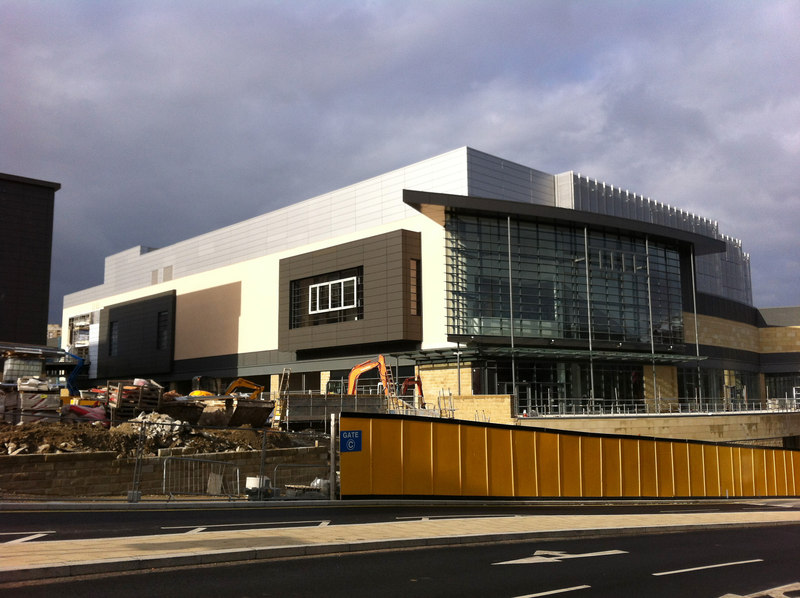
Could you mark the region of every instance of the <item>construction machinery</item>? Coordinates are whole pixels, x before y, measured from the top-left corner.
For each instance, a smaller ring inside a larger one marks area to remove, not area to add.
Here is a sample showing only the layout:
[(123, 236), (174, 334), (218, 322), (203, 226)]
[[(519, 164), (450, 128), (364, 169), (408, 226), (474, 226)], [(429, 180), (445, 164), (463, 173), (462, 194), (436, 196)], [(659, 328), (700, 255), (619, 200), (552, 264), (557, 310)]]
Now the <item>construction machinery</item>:
[[(376, 359), (363, 362), (355, 366), (351, 371), (348, 378), (348, 395), (357, 395), (358, 381), (361, 375), (374, 369), (377, 369), (389, 409), (409, 409), (413, 407), (400, 397), (398, 397), (396, 385), (392, 373), (391, 368), (387, 366), (383, 355), (379, 355)], [(421, 382), (418, 377), (405, 380), (402, 387), (402, 396), (408, 391), (408, 387), (413, 384), (417, 384), (421, 397), (422, 389)]]
[(252, 400), (260, 400), (261, 394), (264, 390), (264, 387), (256, 384), (244, 378), (237, 378), (229, 384), (225, 392), (225, 395), (234, 396), (238, 389), (245, 388), (254, 391), (245, 398)]
[(406, 378), (403, 382), (401, 388), (400, 396), (403, 397), (407, 396), (409, 388), (416, 387), (418, 395), (419, 401), (422, 402), (424, 398), (423, 390), (422, 386), (422, 382), (419, 376), (415, 376)]
[(384, 393), (389, 400), (395, 397), (396, 391), (391, 371), (387, 366), (383, 355), (379, 355), (376, 360), (368, 360), (357, 365), (351, 370), (348, 379), (348, 390), (347, 394), (352, 395), (357, 394), (357, 386), (359, 377), (363, 374), (369, 371), (377, 368), (383, 388)]
[[(199, 416), (197, 423), (201, 425), (237, 426), (249, 424), (255, 427), (264, 426), (272, 409), (272, 403), (261, 399), (261, 395), (264, 390), (263, 386), (243, 378), (238, 378), (229, 383), (222, 395), (203, 389), (213, 387), (212, 383), (200, 377), (194, 377), (193, 382), (193, 391), (186, 397), (177, 397), (167, 402), (162, 402), (163, 412), (170, 413), (174, 409), (190, 403), (202, 406), (202, 412)], [(247, 392), (238, 392), (244, 388)]]

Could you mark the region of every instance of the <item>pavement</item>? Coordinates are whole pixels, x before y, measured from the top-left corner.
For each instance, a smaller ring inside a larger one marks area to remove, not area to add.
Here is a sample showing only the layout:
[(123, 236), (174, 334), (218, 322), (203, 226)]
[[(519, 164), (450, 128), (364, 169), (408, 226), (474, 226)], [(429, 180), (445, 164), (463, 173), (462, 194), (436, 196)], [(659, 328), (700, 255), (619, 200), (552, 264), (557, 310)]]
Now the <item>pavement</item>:
[[(222, 531), (209, 531), (98, 539), (7, 542), (0, 545), (0, 583), (57, 578), (171, 567), (352, 552), (519, 540), (609, 536), (676, 532), (705, 528), (784, 525), (800, 523), (799, 501), (764, 500), (748, 502), (749, 510), (734, 512), (685, 512), (644, 514), (581, 515), (577, 508), (576, 514), (451, 518), (436, 518), (376, 523)], [(14, 505), (4, 504), (2, 510), (43, 508), (29, 504)], [(146, 508), (160, 508), (168, 505), (148, 504)]]

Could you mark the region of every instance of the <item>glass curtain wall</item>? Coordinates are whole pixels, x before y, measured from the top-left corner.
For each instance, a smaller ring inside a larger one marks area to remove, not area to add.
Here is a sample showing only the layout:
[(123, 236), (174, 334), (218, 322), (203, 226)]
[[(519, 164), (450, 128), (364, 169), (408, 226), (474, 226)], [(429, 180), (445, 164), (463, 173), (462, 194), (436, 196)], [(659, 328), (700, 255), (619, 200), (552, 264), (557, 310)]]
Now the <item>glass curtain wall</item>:
[(782, 374), (766, 374), (765, 379), (766, 389), (768, 398), (800, 398), (800, 374), (792, 373), (786, 373)]
[(714, 410), (741, 409), (746, 407), (757, 408), (760, 403), (759, 397), (758, 374), (754, 372), (714, 368), (702, 368), (699, 373), (700, 378), (698, 382), (698, 369), (680, 367), (678, 371), (678, 395), (690, 400), (694, 399)]
[(509, 270), (511, 277), (514, 336), (520, 338), (589, 340), (586, 270), (586, 254), (589, 258), (589, 282), (593, 340), (650, 343), (652, 329), (655, 345), (673, 345), (683, 343), (683, 330), (679, 257), (677, 249), (639, 237), (590, 231), (586, 248), (583, 228), (522, 221), (511, 221), (511, 268), (508, 262), (508, 225), (504, 218), (451, 214), (447, 220), (448, 333), (452, 335), (509, 337), (512, 325), (509, 298)]
[[(643, 363), (648, 363), (651, 339), (656, 350), (683, 343), (683, 329), (679, 256), (677, 248), (638, 236), (599, 231), (585, 231), (583, 227), (511, 220), (510, 227), (507, 218), (450, 213), (447, 219), (447, 303), (448, 333), (455, 336), (512, 338), (524, 344), (525, 339), (585, 341), (588, 349), (590, 313), (592, 341), (624, 343), (642, 352), (640, 363), (596, 363), (590, 368), (588, 361), (550, 361), (517, 358), (516, 377), (520, 413), (540, 412), (544, 401), (556, 399), (578, 401), (589, 398), (594, 373), (595, 398), (606, 401), (643, 402)], [(511, 360), (486, 363), (484, 392), (512, 393)], [(512, 262), (509, 269), (509, 232)]]

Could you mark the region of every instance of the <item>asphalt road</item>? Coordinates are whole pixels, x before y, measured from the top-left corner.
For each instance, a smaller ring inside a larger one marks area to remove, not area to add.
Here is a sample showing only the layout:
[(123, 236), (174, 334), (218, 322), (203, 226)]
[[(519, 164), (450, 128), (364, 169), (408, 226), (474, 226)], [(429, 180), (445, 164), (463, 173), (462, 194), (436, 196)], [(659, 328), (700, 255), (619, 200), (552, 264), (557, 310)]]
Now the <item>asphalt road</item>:
[(659, 504), (587, 504), (581, 505), (549, 504), (527, 505), (463, 505), (441, 504), (384, 506), (357, 503), (298, 506), (290, 503), (248, 507), (243, 505), (231, 508), (219, 505), (184, 508), (157, 507), (131, 510), (87, 506), (85, 510), (37, 509), (36, 504), (23, 511), (0, 511), (0, 542), (46, 541), (177, 533), (247, 529), (262, 527), (289, 527), (381, 522), (426, 518), (509, 517), (516, 515), (661, 513), (674, 512), (705, 512), (763, 510), (764, 506), (731, 501), (727, 502)]
[(662, 597), (716, 597), (728, 594), (745, 595), (800, 581), (800, 525), (776, 527), (714, 530), (680, 533), (573, 540), (533, 541), (339, 555), (188, 568), (72, 579), (67, 581), (0, 585), (0, 595), (31, 597), (113, 596), (117, 598), (208, 596), (222, 597), (293, 596), (357, 597), (459, 596), (490, 596), (514, 598), (542, 596), (609, 597), (631, 596)]

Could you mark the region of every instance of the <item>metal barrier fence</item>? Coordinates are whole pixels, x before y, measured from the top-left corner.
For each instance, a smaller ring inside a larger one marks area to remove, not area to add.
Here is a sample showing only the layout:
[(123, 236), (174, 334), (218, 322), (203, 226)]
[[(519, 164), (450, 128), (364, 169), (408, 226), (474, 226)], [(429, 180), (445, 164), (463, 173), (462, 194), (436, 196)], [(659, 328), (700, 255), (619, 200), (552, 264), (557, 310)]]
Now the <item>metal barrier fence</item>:
[(417, 418), (367, 414), (348, 414), (341, 417), (341, 431), (361, 438), (360, 450), (343, 452), (340, 456), (342, 498), (386, 497), (497, 498), (574, 498), (777, 497), (797, 496), (800, 491), (800, 450), (608, 434), (597, 434), (441, 419)]
[(288, 430), (295, 429), (301, 429), (308, 426), (317, 425), (327, 426), (331, 414), (338, 414), (344, 411), (353, 411), (375, 413), (380, 413), (386, 410), (386, 399), (383, 395), (366, 396), (358, 395), (354, 396), (344, 395), (322, 395), (310, 393), (287, 393), (283, 398), (284, 403), (283, 412), (281, 418), (282, 427)]
[(171, 499), (177, 495), (198, 496), (226, 496), (230, 499), (240, 494), (239, 468), (227, 463), (203, 459), (169, 456), (164, 459), (162, 492)]
[(330, 470), (327, 464), (316, 465), (308, 464), (279, 464), (274, 467), (271, 483), (273, 491), (276, 495), (285, 496), (294, 496), (311, 492), (320, 492), (326, 499), (329, 495), (329, 480)]

